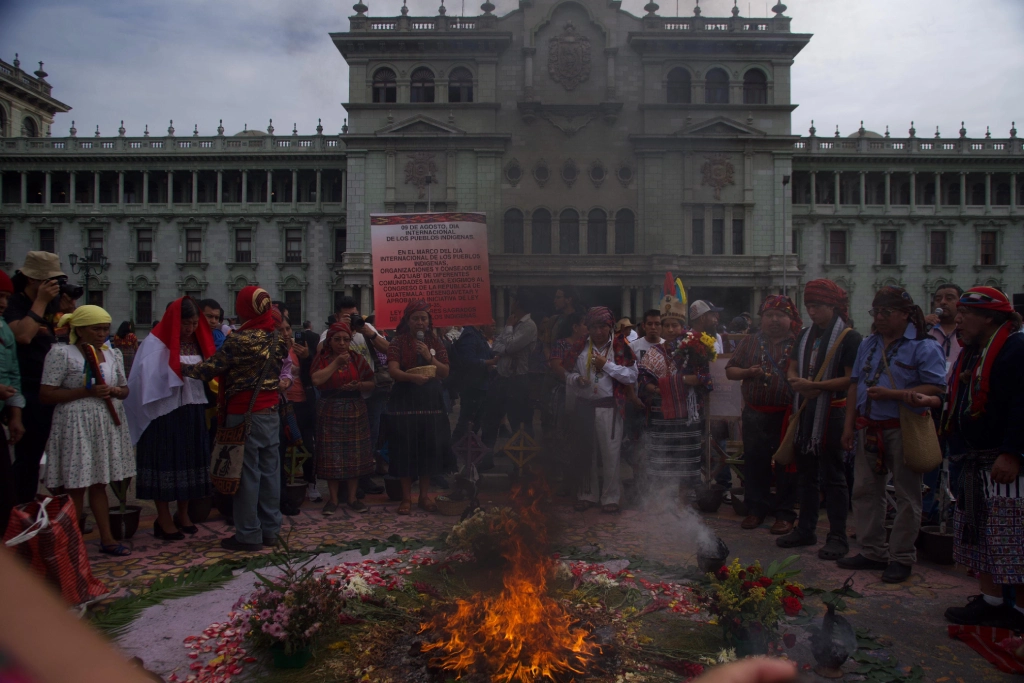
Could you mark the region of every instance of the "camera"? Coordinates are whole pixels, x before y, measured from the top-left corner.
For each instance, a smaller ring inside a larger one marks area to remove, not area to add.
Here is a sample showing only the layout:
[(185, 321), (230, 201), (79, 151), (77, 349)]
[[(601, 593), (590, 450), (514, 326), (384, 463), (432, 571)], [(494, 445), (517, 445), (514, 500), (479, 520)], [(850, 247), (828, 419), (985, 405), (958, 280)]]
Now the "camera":
[(351, 329), (355, 332), (359, 332), (365, 327), (366, 323), (365, 319), (361, 315), (357, 314), (350, 315), (350, 325)]
[(59, 295), (66, 295), (73, 300), (76, 300), (82, 297), (84, 293), (84, 289), (82, 286), (69, 283), (67, 276), (60, 276), (49, 279), (57, 282), (59, 285)]

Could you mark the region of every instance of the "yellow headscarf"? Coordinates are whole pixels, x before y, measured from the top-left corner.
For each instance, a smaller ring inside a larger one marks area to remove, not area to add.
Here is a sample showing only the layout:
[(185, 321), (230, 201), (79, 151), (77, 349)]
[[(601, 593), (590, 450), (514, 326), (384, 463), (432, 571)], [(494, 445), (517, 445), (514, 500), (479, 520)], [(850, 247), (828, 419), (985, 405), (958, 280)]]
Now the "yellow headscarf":
[(106, 310), (101, 307), (93, 305), (84, 305), (77, 308), (71, 313), (64, 314), (57, 323), (57, 327), (61, 327), (65, 325), (70, 325), (70, 342), (73, 344), (77, 342), (78, 337), (75, 331), (77, 327), (96, 325), (112, 322), (112, 318)]

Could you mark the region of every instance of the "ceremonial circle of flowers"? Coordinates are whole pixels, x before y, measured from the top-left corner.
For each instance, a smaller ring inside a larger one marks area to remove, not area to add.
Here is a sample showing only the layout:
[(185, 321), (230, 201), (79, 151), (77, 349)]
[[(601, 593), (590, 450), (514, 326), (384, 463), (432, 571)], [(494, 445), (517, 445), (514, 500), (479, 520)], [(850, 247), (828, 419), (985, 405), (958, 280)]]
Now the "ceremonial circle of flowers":
[[(709, 573), (710, 589), (704, 600), (707, 610), (714, 616), (726, 635), (727, 641), (736, 639), (763, 638), (770, 642), (777, 640), (779, 622), (783, 616), (794, 617), (801, 613), (804, 593), (800, 584), (787, 580), (796, 573), (783, 571), (795, 558), (771, 566), (768, 571), (763, 570), (759, 562), (744, 567), (737, 557), (729, 566), (723, 566), (713, 573)], [(783, 639), (788, 646), (791, 639)]]

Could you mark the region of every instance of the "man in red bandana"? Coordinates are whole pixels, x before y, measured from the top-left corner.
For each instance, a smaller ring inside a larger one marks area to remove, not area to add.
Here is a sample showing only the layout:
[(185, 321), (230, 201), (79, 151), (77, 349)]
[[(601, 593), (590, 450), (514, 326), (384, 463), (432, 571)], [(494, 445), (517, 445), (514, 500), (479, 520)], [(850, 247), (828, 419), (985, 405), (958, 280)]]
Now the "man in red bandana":
[[(957, 321), (964, 346), (950, 376), (943, 427), (950, 438), (961, 441), (967, 451), (956, 491), (954, 560), (976, 571), (982, 592), (963, 607), (950, 607), (944, 615), (951, 623), (1024, 630), (1024, 480), (1021, 455), (1024, 451), (1024, 336), (1020, 335), (1021, 319), (1004, 293), (991, 287), (975, 287), (965, 292), (959, 300)], [(1004, 602), (1004, 586), (1016, 587), (1016, 606)], [(938, 398), (919, 396), (917, 402), (937, 408)]]

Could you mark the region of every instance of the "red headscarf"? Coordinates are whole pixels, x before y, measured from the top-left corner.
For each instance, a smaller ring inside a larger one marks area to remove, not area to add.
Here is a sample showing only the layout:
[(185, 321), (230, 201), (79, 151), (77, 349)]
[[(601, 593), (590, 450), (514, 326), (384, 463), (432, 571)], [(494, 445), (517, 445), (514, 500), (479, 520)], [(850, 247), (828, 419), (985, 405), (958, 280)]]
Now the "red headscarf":
[(761, 316), (768, 310), (777, 310), (786, 314), (791, 319), (791, 330), (794, 335), (799, 334), (802, 327), (802, 319), (798, 310), (793, 302), (788, 296), (782, 295), (768, 295), (759, 308), (758, 315)]
[(341, 322), (336, 322), (329, 327), (326, 335), (319, 352), (318, 357), (325, 359), (332, 357), (331, 342), (332, 338), (338, 334), (343, 332), (348, 334), (351, 339), (352, 333), (351, 328), (349, 324)]
[(1010, 301), (1004, 293), (996, 288), (985, 286), (978, 286), (965, 291), (961, 296), (958, 305), (968, 307), (1007, 313), (1012, 313), (1014, 309)]
[(264, 289), (254, 286), (245, 286), (237, 295), (235, 307), (236, 313), (245, 321), (240, 329), (257, 329), (267, 331), (274, 331), (279, 323), (274, 318), (273, 313), (274, 309), (270, 295)]
[(614, 319), (610, 309), (603, 306), (595, 306), (588, 309), (585, 319), (585, 324), (589, 327), (594, 325), (605, 324), (611, 327), (614, 323)]
[(8, 275), (2, 271), (0, 271), (0, 292), (4, 292), (12, 294), (14, 293), (14, 289), (12, 281)]
[(396, 331), (400, 334), (408, 332), (408, 321), (411, 316), (418, 312), (427, 312), (429, 317), (431, 305), (425, 300), (420, 299), (409, 301), (403, 313), (402, 319)]
[(804, 298), (804, 303), (818, 303), (833, 307), (845, 323), (849, 317), (848, 308), (848, 294), (834, 282), (826, 279), (811, 280), (805, 285)]
[[(191, 297), (186, 296), (172, 301), (151, 333), (161, 340), (169, 351), (168, 364), (178, 377), (182, 378), (180, 367), (180, 359), (181, 309), (183, 300), (189, 298), (195, 306), (197, 312), (201, 310), (197, 302)], [(215, 346), (210, 328), (205, 319), (201, 316), (195, 332), (195, 336), (201, 355), (205, 359), (213, 355), (215, 351)]]

